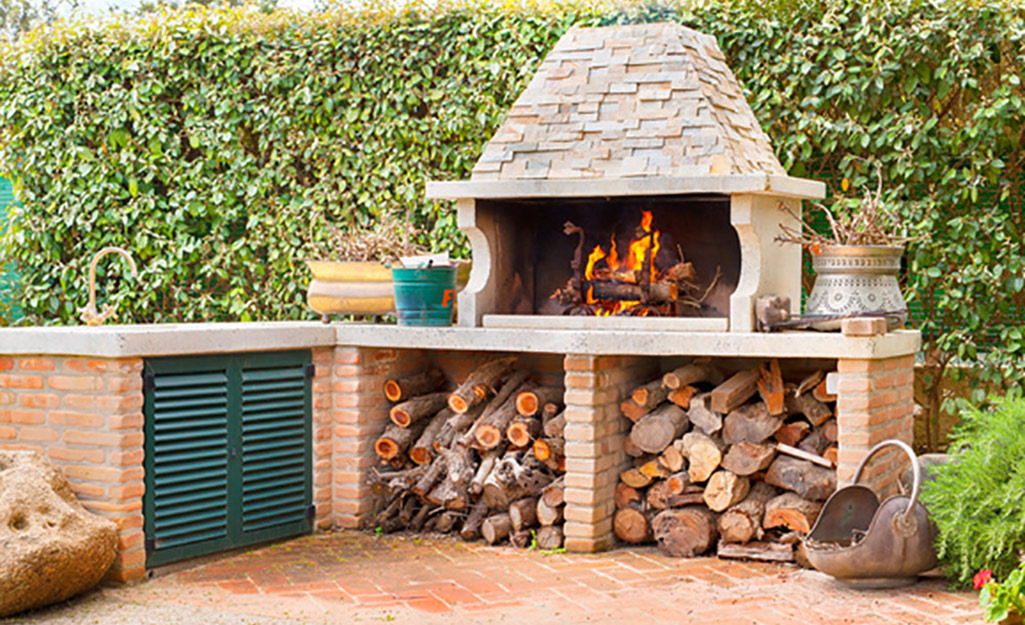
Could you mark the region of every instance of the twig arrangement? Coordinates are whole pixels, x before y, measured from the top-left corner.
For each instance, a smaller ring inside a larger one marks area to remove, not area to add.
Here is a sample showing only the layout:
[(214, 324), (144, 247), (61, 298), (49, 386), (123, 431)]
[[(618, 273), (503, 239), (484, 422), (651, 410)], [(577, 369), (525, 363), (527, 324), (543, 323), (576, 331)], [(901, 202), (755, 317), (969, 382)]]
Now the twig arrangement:
[(801, 226), (797, 228), (780, 223), (781, 234), (776, 237), (777, 242), (797, 244), (808, 247), (814, 252), (825, 245), (865, 246), (869, 245), (902, 246), (914, 239), (896, 233), (903, 230), (901, 218), (897, 212), (883, 203), (883, 181), (881, 167), (877, 167), (877, 186), (875, 191), (867, 190), (860, 204), (852, 206), (850, 201), (839, 200), (836, 204), (847, 205), (843, 214), (835, 213), (823, 204), (816, 203), (812, 206), (823, 213), (829, 223), (832, 236), (825, 236), (815, 231), (808, 222), (796, 214), (781, 201), (779, 207), (791, 215)]
[[(377, 220), (365, 226), (347, 225), (343, 228), (331, 223), (321, 215), (319, 219), (311, 222), (309, 240), (312, 257), (323, 260), (349, 261), (397, 262), (400, 257), (425, 253), (425, 249), (415, 241), (421, 233), (417, 226), (393, 209), (381, 213)], [(331, 236), (329, 241), (317, 240), (313, 233), (314, 226), (325, 228)]]

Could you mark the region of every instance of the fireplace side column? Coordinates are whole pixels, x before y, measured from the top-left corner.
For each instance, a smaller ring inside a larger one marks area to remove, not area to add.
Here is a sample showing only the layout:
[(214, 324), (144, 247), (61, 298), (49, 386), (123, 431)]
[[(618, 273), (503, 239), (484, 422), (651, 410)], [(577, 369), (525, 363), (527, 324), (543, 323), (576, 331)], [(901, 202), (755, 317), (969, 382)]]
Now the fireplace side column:
[[(852, 482), (857, 465), (874, 445), (887, 439), (896, 439), (911, 445), (913, 435), (914, 413), (913, 385), (914, 381), (914, 356), (908, 355), (883, 359), (842, 359), (838, 360), (837, 415), (839, 446), (837, 477), (840, 487)], [(868, 464), (859, 482), (884, 497), (896, 492), (897, 478), (910, 463), (905, 454), (894, 446), (879, 452)]]
[(635, 357), (599, 357), (583, 355), (568, 355), (564, 358), (566, 419), (565, 438), (566, 467), (565, 486), (565, 548), (572, 552), (595, 552), (609, 548), (614, 542), (612, 519), (615, 510), (614, 493), (619, 473), (630, 463), (624, 451), (626, 424), (618, 404), (635, 387), (653, 378), (657, 373), (655, 360)]

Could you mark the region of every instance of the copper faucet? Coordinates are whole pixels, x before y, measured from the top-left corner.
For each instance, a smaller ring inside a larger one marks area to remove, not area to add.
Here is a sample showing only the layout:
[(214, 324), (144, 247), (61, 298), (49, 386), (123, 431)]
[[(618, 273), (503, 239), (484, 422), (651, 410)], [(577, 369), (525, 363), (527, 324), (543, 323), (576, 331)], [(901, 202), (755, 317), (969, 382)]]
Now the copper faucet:
[(100, 313), (96, 306), (96, 270), (99, 259), (103, 256), (112, 253), (117, 253), (126, 259), (130, 266), (133, 277), (137, 276), (137, 269), (135, 261), (127, 251), (118, 247), (107, 247), (100, 250), (93, 258), (90, 266), (89, 279), (89, 287), (90, 291), (89, 304), (85, 307), (79, 309), (80, 319), (90, 326), (100, 326), (109, 318), (114, 317), (114, 307), (108, 303)]

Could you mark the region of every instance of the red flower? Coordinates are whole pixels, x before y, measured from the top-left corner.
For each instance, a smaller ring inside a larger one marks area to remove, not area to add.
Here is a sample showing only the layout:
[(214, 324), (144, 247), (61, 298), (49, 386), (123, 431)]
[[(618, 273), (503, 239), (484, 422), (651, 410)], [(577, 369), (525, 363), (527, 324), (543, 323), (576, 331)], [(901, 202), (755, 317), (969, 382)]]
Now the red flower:
[(982, 569), (973, 576), (973, 585), (976, 590), (983, 588), (988, 583), (992, 581), (993, 573), (990, 569)]

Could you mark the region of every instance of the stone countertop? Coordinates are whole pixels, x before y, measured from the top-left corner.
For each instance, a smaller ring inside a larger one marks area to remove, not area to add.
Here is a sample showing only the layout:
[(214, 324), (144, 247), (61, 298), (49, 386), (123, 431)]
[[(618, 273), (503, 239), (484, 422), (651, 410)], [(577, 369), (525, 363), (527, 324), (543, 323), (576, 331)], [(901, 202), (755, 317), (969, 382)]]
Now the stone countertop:
[(871, 337), (846, 337), (840, 334), (807, 331), (766, 334), (717, 332), (628, 330), (563, 330), (439, 327), (409, 327), (364, 323), (335, 323), (327, 326), (319, 322), (286, 322), (214, 323), (10, 328), (0, 329), (0, 354), (79, 355), (112, 358), (278, 350), (340, 345), (395, 348), (464, 350), (606, 355), (620, 355), (815, 358), (853, 358), (876, 359), (915, 354), (922, 344), (919, 331), (904, 330)]

